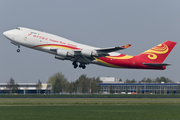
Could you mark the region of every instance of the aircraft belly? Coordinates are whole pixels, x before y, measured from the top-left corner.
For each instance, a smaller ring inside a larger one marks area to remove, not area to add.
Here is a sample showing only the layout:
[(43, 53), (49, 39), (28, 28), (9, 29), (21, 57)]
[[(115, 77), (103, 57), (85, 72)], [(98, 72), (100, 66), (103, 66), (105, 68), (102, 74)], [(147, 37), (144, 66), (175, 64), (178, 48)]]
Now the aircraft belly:
[(94, 60), (90, 63), (103, 66), (107, 67), (118, 68), (126, 68), (121, 66), (116, 65), (106, 62), (99, 60)]

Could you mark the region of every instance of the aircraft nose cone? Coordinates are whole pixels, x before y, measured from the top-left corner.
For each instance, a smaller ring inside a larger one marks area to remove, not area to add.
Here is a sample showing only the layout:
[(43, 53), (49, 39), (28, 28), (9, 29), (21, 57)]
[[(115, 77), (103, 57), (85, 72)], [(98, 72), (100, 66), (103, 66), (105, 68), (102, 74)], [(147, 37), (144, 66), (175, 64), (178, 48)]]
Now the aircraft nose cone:
[(3, 34), (6, 38), (11, 39), (12, 39), (12, 35), (11, 31), (7, 31), (3, 32)]
[(3, 31), (3, 35), (6, 36), (8, 36), (6, 35), (8, 34), (6, 30), (4, 33)]

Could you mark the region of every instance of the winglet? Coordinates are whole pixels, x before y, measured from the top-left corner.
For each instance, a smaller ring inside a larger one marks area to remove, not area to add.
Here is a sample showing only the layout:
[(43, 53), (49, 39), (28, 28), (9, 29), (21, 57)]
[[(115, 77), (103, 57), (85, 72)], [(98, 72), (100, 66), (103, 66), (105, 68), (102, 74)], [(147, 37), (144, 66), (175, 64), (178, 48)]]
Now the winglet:
[(121, 48), (128, 48), (132, 45), (130, 44), (126, 44), (128, 45), (121, 46)]

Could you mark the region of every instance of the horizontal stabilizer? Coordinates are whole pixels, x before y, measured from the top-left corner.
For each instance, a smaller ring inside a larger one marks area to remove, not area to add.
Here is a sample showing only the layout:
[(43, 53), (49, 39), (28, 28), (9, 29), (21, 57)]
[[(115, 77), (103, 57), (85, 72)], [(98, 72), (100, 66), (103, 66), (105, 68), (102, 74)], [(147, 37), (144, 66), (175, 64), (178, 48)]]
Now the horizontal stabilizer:
[(128, 48), (132, 45), (130, 44), (125, 45), (120, 47), (120, 46), (115, 47), (105, 48), (95, 49), (96, 51), (101, 52), (107, 53), (112, 52), (113, 52), (127, 48)]
[(145, 65), (153, 67), (157, 67), (168, 66), (172, 64), (162, 63), (142, 63)]

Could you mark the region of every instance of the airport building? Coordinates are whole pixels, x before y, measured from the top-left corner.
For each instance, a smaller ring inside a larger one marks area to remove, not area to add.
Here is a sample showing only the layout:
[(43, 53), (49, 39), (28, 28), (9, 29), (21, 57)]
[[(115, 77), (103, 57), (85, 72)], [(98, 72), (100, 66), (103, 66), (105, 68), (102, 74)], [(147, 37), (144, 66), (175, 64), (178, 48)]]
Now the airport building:
[(105, 94), (108, 94), (112, 92), (114, 93), (129, 94), (177, 94), (177, 92), (180, 92), (180, 83), (148, 83), (130, 83), (118, 82), (120, 81), (112, 77), (103, 77), (99, 79), (103, 82), (98, 84), (101, 92)]
[[(14, 93), (21, 94), (38, 94), (36, 93), (41, 94), (45, 94), (43, 93), (47, 94), (52, 93), (52, 89), (51, 85), (44, 83), (41, 84), (42, 86), (38, 88), (37, 85), (37, 83), (18, 83), (18, 90), (17, 88), (16, 92), (13, 92), (13, 88), (11, 88), (12, 92)], [(10, 89), (8, 86), (7, 88), (7, 83), (0, 83), (0, 94), (3, 94), (10, 93)]]

